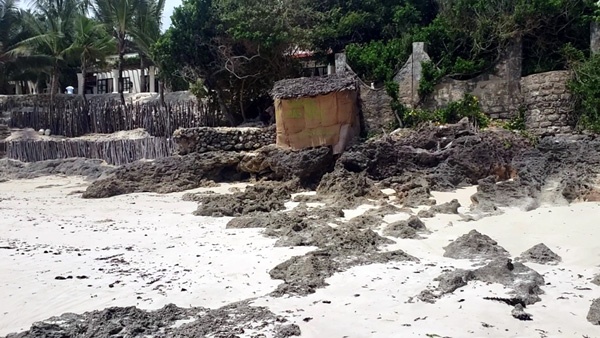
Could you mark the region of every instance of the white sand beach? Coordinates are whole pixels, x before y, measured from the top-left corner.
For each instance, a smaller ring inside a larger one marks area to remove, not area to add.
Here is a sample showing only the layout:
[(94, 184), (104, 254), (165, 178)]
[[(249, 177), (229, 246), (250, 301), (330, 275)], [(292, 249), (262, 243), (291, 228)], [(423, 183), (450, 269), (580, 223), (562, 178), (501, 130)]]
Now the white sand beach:
[[(600, 296), (600, 287), (590, 281), (600, 270), (600, 227), (598, 223), (600, 203), (585, 203), (541, 208), (528, 212), (513, 208), (501, 215), (465, 223), (459, 215), (441, 215), (423, 220), (431, 233), (421, 240), (399, 239), (385, 250), (401, 249), (418, 258), (421, 262), (396, 262), (355, 267), (326, 279), (329, 285), (308, 296), (275, 298), (267, 295), (282, 281), (271, 279), (268, 272), (280, 262), (315, 249), (310, 247), (274, 247), (275, 239), (264, 237), (259, 229), (224, 229), (229, 219), (193, 216), (197, 203), (181, 201), (182, 193), (165, 194), (143, 193), (87, 201), (79, 197), (87, 182), (75, 177), (45, 177), (29, 180), (14, 180), (0, 183), (0, 336), (28, 329), (33, 322), (68, 312), (78, 313), (114, 306), (137, 306), (144, 309), (156, 309), (170, 303), (183, 307), (196, 306), (216, 308), (235, 301), (254, 298), (253, 304), (267, 306), (275, 313), (300, 326), (304, 338), (340, 337), (356, 338), (379, 337), (600, 337), (600, 328), (585, 320), (591, 301)], [(511, 307), (482, 297), (508, 295), (503, 285), (472, 282), (432, 304), (422, 302), (415, 297), (446, 269), (472, 267), (473, 262), (442, 257), (444, 245), (473, 229), (490, 236), (515, 257), (536, 244), (543, 243), (563, 258), (557, 266), (525, 263), (544, 276), (542, 301), (526, 307), (533, 321), (519, 321), (511, 316)], [(434, 193), (439, 204), (456, 197), (466, 209), (474, 187), (451, 193)], [(227, 193), (232, 184), (218, 187), (196, 189)], [(407, 213), (392, 218), (409, 218)]]

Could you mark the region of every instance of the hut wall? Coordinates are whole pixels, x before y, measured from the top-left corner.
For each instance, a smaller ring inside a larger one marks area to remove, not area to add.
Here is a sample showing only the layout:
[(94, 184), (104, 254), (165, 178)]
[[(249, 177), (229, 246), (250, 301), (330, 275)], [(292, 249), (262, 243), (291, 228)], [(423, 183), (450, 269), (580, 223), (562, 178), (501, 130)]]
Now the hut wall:
[(289, 99), (275, 99), (277, 135), (277, 145), (285, 148), (298, 149), (320, 146), (333, 146), (334, 153), (341, 153), (346, 147), (360, 132), (359, 109), (356, 90), (344, 90), (322, 95)]

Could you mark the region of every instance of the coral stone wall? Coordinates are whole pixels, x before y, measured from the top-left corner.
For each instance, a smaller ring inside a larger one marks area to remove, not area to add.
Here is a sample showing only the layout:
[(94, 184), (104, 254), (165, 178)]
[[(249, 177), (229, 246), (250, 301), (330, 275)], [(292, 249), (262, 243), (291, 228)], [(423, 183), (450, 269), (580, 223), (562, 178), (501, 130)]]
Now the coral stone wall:
[(540, 73), (521, 78), (521, 88), (523, 95), (523, 103), (525, 110), (526, 124), (527, 128), (536, 131), (550, 131), (567, 132), (571, 131), (571, 117), (573, 110), (573, 106), (572, 97), (567, 87), (567, 83), (571, 74), (567, 71), (554, 71), (552, 72)]
[(254, 150), (270, 144), (275, 144), (276, 140), (276, 130), (275, 126), (263, 127), (265, 128), (253, 127), (242, 127), (238, 128), (222, 127), (213, 128), (209, 127), (185, 128), (176, 130), (173, 135), (173, 139), (176, 145), (176, 153), (182, 155), (197, 152), (201, 153), (211, 151), (219, 151), (217, 150), (231, 151)]
[(386, 92), (384, 88), (376, 89), (372, 89), (362, 84), (360, 85), (359, 100), (363, 121), (363, 131), (370, 131), (375, 133), (379, 133), (383, 130), (388, 130), (393, 125), (396, 120), (395, 115), (391, 108), (391, 97)]

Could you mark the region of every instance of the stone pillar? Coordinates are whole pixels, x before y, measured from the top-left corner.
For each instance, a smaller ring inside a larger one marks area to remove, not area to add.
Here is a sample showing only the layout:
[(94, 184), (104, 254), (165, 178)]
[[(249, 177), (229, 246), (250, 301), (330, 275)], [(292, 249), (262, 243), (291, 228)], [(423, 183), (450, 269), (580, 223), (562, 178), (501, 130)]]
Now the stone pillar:
[(340, 74), (345, 74), (347, 61), (345, 53), (336, 53), (335, 56), (335, 73)]
[(114, 69), (113, 71), (112, 69), (113, 83), (113, 93), (118, 93), (119, 91), (119, 73), (118, 69)]
[(330, 75), (335, 73), (335, 69), (333, 65), (329, 64), (328, 63), (327, 70), (327, 75)]
[(77, 93), (79, 95), (83, 95), (85, 90), (85, 81), (83, 73), (77, 73), (77, 78), (78, 82)]
[(15, 84), (15, 95), (22, 95), (22, 88), (21, 83), (20, 81), (16, 81)]
[(590, 48), (592, 53), (594, 54), (600, 52), (600, 23), (592, 20), (591, 27)]
[(155, 83), (155, 76), (156, 70), (155, 66), (150, 66), (148, 69), (149, 92), (153, 93), (156, 92)]
[(418, 92), (419, 84), (422, 77), (422, 62), (430, 61), (431, 60), (427, 52), (427, 47), (425, 42), (412, 42), (411, 69), (411, 99), (410, 106), (415, 106), (420, 100)]

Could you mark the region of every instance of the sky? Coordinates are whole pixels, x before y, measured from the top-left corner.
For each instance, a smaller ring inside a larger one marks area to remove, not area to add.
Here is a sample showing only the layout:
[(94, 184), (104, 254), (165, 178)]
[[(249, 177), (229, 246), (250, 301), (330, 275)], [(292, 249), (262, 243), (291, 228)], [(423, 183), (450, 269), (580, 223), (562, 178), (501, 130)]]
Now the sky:
[(170, 27), (171, 23), (171, 19), (170, 18), (173, 12), (174, 8), (180, 5), (181, 5), (181, 0), (165, 0), (165, 6), (163, 15), (162, 26), (162, 30), (163, 32)]
[[(171, 16), (175, 7), (181, 5), (182, 1), (180, 0), (165, 0), (165, 6), (163, 14), (162, 23), (162, 30), (163, 32), (170, 27), (171, 23)], [(19, 7), (24, 8), (29, 8), (30, 1), (28, 0), (21, 0), (19, 3)]]

